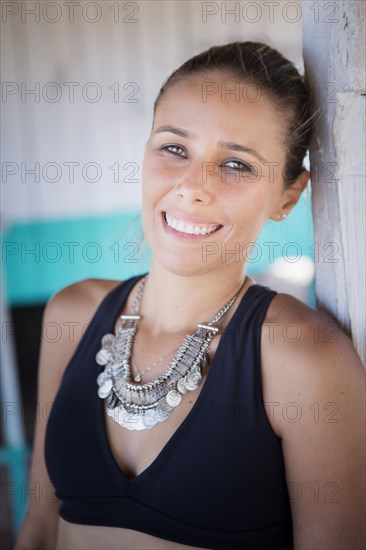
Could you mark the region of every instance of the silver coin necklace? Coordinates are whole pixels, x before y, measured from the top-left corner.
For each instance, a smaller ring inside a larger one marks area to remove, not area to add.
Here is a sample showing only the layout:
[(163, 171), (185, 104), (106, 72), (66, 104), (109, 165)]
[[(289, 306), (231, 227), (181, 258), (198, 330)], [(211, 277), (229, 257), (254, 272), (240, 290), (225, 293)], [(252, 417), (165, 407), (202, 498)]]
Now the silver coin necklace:
[(108, 415), (121, 426), (130, 430), (141, 430), (150, 429), (160, 422), (166, 421), (181, 402), (184, 395), (197, 389), (201, 383), (203, 370), (208, 364), (208, 347), (212, 339), (221, 330), (216, 325), (226, 314), (237, 298), (238, 293), (231, 298), (218, 312), (212, 320), (207, 323), (198, 324), (196, 333), (186, 336), (177, 351), (164, 373), (147, 383), (137, 385), (132, 383), (133, 376), (130, 363), (133, 341), (138, 328), (140, 304), (148, 275), (142, 278), (132, 309), (133, 315), (120, 315), (115, 334), (105, 334), (101, 342), (102, 346), (96, 356), (96, 362), (105, 368), (97, 377), (98, 391), (98, 396), (106, 401), (106, 410)]

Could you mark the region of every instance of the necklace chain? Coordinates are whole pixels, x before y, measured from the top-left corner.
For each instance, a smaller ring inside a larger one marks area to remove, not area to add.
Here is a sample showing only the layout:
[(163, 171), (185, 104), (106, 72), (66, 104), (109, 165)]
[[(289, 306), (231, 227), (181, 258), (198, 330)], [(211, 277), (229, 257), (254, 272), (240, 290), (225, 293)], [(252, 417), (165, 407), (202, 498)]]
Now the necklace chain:
[(147, 275), (142, 278), (135, 300), (132, 305), (132, 315), (121, 315), (115, 334), (106, 334), (102, 339), (102, 347), (96, 357), (97, 363), (105, 367), (97, 379), (99, 397), (106, 400), (107, 408), (107, 414), (123, 427), (132, 430), (139, 430), (150, 429), (160, 422), (167, 421), (175, 407), (181, 403), (183, 395), (198, 388), (202, 381), (202, 371), (208, 364), (208, 348), (212, 339), (220, 331), (216, 325), (228, 311), (237, 298), (238, 293), (233, 296), (217, 313), (213, 319), (207, 323), (200, 323), (195, 333), (186, 336), (177, 351), (164, 373), (145, 384), (132, 384), (132, 375), (130, 363), (133, 342), (138, 326), (140, 305), (147, 279)]
[(160, 363), (165, 359), (171, 355), (176, 349), (176, 347), (172, 350), (168, 353), (154, 362), (149, 367), (142, 371), (140, 371), (136, 361), (131, 354), (131, 360), (138, 373), (138, 374), (134, 376), (134, 380), (137, 382), (141, 381), (143, 374), (144, 374), (149, 371)]

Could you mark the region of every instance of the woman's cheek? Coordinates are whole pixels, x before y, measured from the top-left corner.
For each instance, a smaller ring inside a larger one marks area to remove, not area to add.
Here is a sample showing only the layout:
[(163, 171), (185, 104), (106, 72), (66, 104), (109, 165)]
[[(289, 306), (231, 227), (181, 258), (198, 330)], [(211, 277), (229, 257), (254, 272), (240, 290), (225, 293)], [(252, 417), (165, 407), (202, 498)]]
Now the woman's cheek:
[(154, 185), (160, 186), (164, 186), (169, 184), (174, 184), (174, 177), (176, 177), (176, 171), (169, 167), (165, 165), (160, 161), (154, 160), (151, 164), (147, 166), (145, 171), (148, 176), (150, 182)]

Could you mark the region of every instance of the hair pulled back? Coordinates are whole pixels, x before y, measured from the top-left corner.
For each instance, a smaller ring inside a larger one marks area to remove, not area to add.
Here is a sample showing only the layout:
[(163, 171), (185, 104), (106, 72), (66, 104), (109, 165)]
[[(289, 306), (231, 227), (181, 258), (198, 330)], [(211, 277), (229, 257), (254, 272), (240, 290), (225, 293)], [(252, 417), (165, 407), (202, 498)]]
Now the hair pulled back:
[(292, 63), (275, 49), (263, 43), (247, 41), (245, 42), (235, 42), (211, 47), (189, 59), (170, 75), (163, 84), (154, 105), (154, 117), (160, 100), (173, 85), (189, 78), (214, 72), (219, 72), (231, 75), (241, 82), (256, 86), (263, 92), (267, 92), (268, 96), (274, 107), (284, 119), (285, 133), (286, 160), (283, 174), (285, 187), (290, 187), (296, 180), (304, 169), (303, 161), (311, 141), (315, 114), (312, 107), (312, 99), (303, 77)]

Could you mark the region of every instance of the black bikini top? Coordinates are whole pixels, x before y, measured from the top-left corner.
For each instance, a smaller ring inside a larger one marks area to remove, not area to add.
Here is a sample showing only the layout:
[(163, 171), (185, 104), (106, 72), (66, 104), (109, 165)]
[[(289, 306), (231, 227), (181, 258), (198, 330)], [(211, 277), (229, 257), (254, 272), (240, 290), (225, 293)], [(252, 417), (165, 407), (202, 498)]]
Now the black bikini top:
[(104, 369), (95, 362), (102, 335), (113, 331), (118, 316), (132, 288), (142, 276), (136, 276), (122, 283), (105, 297), (95, 314), (66, 369), (48, 420), (45, 445), (45, 459), (50, 478), (61, 501), (60, 516), (71, 523), (127, 528), (186, 545), (225, 550), (244, 549), (282, 549), (292, 545), (292, 522), (280, 439), (274, 432), (266, 415), (262, 394), (260, 350), (262, 324), (270, 302), (277, 293), (258, 284), (249, 287), (221, 337), (213, 360), (197, 400), (190, 412), (155, 459), (139, 476), (129, 479), (118, 465), (112, 453), (106, 433), (104, 415), (104, 401), (98, 397), (96, 377)]

